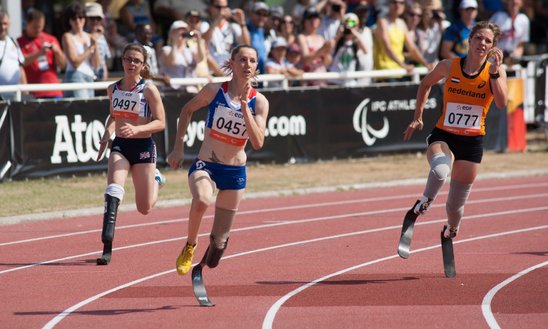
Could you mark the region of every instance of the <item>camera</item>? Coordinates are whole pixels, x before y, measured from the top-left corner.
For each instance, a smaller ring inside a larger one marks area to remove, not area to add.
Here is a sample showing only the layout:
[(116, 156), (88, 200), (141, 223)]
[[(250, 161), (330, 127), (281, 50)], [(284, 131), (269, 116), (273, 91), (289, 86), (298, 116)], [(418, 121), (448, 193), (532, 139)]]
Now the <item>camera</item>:
[(342, 8), (341, 5), (337, 5), (335, 4), (331, 6), (332, 11), (336, 12), (340, 12)]
[(186, 32), (182, 34), (182, 37), (185, 38), (190, 38), (194, 37), (195, 33), (191, 31), (192, 32)]
[(51, 44), (44, 44), (43, 47), (44, 48), (49, 50), (50, 49), (53, 47)]
[(349, 28), (345, 27), (343, 31), (344, 36), (345, 35), (347, 35), (351, 34), (351, 30)]

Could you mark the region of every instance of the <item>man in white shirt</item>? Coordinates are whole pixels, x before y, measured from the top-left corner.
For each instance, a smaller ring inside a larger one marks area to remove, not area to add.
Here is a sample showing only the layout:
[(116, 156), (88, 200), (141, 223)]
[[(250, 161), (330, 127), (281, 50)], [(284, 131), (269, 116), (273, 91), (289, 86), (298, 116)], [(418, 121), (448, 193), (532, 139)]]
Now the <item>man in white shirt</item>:
[[(17, 43), (14, 39), (7, 35), (9, 29), (10, 23), (9, 17), (7, 13), (0, 10), (0, 85), (7, 85), (26, 84), (26, 75), (23, 67), (24, 61), (24, 57)], [(1, 93), (0, 96), (3, 100), (11, 100), (15, 98), (15, 92), (11, 92), (9, 93)]]

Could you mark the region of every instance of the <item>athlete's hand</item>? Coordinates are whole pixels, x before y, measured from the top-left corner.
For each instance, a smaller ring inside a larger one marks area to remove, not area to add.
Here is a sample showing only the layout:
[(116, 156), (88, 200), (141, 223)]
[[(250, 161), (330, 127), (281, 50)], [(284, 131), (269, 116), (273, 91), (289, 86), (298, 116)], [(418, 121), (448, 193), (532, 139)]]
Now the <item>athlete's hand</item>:
[(246, 83), (246, 84), (243, 89), (243, 90), (239, 97), (241, 104), (242, 111), (246, 106), (249, 98), (249, 95), (251, 91), (251, 87), (249, 83)]
[(178, 150), (174, 149), (167, 157), (166, 161), (170, 166), (172, 169), (176, 170), (182, 168), (184, 155), (184, 151), (182, 150)]
[(131, 124), (127, 122), (125, 122), (117, 132), (117, 136), (124, 138), (129, 138), (134, 136), (138, 134), (139, 132), (139, 127)]
[(488, 59), (491, 63), (491, 66), (489, 72), (493, 74), (497, 73), (499, 69), (503, 62), (503, 51), (500, 49), (495, 47), (490, 50), (488, 54)]
[(415, 130), (417, 129), (422, 130), (423, 126), (423, 123), (421, 119), (415, 119), (410, 123), (404, 133), (404, 141), (408, 141), (412, 136)]

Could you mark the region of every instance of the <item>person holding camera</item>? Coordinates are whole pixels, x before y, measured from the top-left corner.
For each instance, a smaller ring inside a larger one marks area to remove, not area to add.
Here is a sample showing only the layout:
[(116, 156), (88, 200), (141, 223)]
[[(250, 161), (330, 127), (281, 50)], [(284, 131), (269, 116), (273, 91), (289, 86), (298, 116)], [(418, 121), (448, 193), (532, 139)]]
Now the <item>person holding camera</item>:
[[(201, 39), (201, 33), (196, 30), (190, 31), (187, 23), (181, 20), (177, 20), (172, 23), (168, 35), (168, 44), (162, 48), (159, 57), (160, 71), (172, 78), (177, 78), (196, 77), (196, 65), (205, 58), (205, 51), (203, 43), (199, 42), (195, 52), (190, 48), (188, 42), (191, 38), (197, 40)], [(187, 92), (195, 93), (199, 90), (194, 86), (187, 86), (186, 89)], [(172, 84), (172, 89), (179, 89), (179, 87)]]
[[(359, 19), (357, 15), (353, 13), (346, 13), (344, 17), (343, 25), (340, 27), (336, 37), (336, 42), (334, 51), (333, 60), (329, 68), (329, 72), (354, 72), (359, 71), (361, 67), (358, 55), (358, 50), (362, 50), (364, 52), (369, 52), (361, 37), (360, 36), (358, 28), (359, 24)], [(351, 86), (355, 86), (359, 83), (357, 79), (339, 79), (329, 81), (330, 84), (340, 85), (348, 87)]]
[(315, 6), (316, 10), (320, 13), (324, 13), (321, 17), (320, 25), (318, 29), (318, 33), (323, 36), (327, 40), (332, 40), (336, 38), (338, 34), (344, 14), (346, 13), (346, 3), (341, 0), (322, 0)]
[[(58, 72), (66, 67), (66, 58), (56, 37), (44, 32), (45, 20), (45, 14), (37, 9), (32, 9), (27, 12), (25, 19), (26, 23), (23, 35), (17, 39), (18, 43), (25, 58), (24, 64), (23, 64), (27, 79), (28, 84), (59, 83)], [(33, 91), (32, 96), (36, 98), (62, 98), (63, 94), (61, 90)]]

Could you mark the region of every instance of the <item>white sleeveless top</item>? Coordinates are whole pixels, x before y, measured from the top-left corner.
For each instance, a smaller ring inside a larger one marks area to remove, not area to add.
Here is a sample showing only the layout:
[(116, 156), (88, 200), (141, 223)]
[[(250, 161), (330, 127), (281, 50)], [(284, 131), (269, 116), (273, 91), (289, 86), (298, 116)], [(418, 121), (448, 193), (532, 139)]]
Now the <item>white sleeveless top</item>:
[[(67, 60), (66, 71), (67, 72), (77, 71), (89, 76), (94, 76), (94, 71), (91, 64), (90, 58), (91, 56), (84, 61), (75, 69), (70, 61)], [(77, 54), (80, 55), (84, 53), (85, 51), (89, 46), (88, 44), (84, 44), (79, 41), (75, 38), (73, 36), (72, 41), (74, 43)]]

